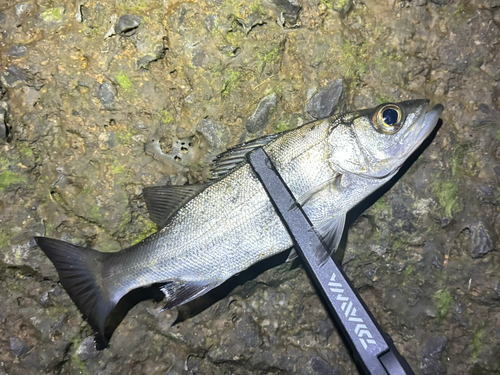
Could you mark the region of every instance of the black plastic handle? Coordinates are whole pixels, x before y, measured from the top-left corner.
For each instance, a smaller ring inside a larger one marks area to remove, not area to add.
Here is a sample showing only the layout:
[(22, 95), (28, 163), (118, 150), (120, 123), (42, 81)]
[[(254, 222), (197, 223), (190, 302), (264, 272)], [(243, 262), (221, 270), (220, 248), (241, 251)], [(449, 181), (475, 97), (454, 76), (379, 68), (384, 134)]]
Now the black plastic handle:
[(319, 265), (315, 257), (314, 250), (323, 245), (304, 212), (293, 196), (263, 149), (258, 148), (246, 157), (268, 194), (277, 213), (286, 227), (293, 240), (295, 248), (302, 259), (311, 277), (320, 291), (346, 344), (350, 349), (359, 369), (362, 374), (383, 374), (395, 375), (414, 374), (411, 368), (394, 346), (391, 338), (384, 333), (359, 296), (342, 270), (332, 258), (328, 257), (325, 263)]

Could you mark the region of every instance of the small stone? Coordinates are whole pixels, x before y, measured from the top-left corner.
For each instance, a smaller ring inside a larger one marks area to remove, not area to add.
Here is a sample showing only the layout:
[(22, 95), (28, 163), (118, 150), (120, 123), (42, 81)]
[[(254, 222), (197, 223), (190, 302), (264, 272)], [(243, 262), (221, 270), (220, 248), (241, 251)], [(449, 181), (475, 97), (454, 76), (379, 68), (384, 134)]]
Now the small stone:
[(20, 57), (24, 57), (27, 53), (28, 51), (27, 47), (22, 44), (18, 44), (18, 45), (13, 46), (7, 51), (7, 55), (18, 58)]
[(115, 30), (116, 34), (119, 34), (125, 36), (129, 36), (133, 35), (138, 27), (142, 23), (142, 18), (138, 16), (130, 15), (122, 15), (119, 19), (116, 25)]
[(105, 82), (99, 86), (97, 94), (99, 98), (99, 99), (104, 106), (104, 107), (109, 108), (115, 101), (115, 89), (113, 85), (107, 82)]
[(4, 24), (6, 20), (7, 16), (6, 18), (6, 14), (1, 11), (0, 12), (0, 25)]
[(448, 340), (448, 338), (443, 336), (438, 336), (434, 337), (431, 337), (426, 343), (422, 353), (422, 359), (421, 366), (422, 374), (427, 375), (431, 375), (446, 374), (446, 370), (443, 365), (441, 360), (443, 351), (445, 350)]
[(475, 228), (472, 228), (472, 235), (471, 239), (472, 245), (472, 257), (475, 258), (482, 257), (495, 248), (491, 235), (488, 230), (484, 227), (484, 223), (479, 222)]
[(19, 338), (15, 336), (11, 337), (10, 338), (10, 348), (13, 353), (16, 357), (20, 357), (25, 354), (30, 350), (30, 348), (26, 342)]
[(1, 74), (1, 80), (4, 85), (9, 88), (15, 88), (21, 86), (27, 82), (30, 78), (30, 74), (25, 70), (21, 68), (15, 66), (11, 66)]
[(272, 2), (277, 8), (280, 13), (280, 18), (279, 16), (278, 23), (283, 27), (290, 28), (299, 27), (299, 15), (302, 7), (298, 3), (297, 1), (293, 0), (272, 0)]
[(15, 5), (15, 9), (17, 17), (29, 14), (33, 8), (33, 5), (29, 3), (19, 3)]
[(313, 370), (308, 373), (316, 375), (329, 374), (333, 375), (337, 374), (337, 371), (325, 360), (322, 357), (319, 356), (315, 357), (311, 360), (311, 370)]
[(277, 101), (277, 94), (272, 94), (267, 96), (261, 100), (257, 108), (253, 113), (248, 119), (246, 123), (246, 129), (251, 133), (256, 133), (264, 129), (268, 124), (271, 113), (274, 109), (276, 105)]
[(342, 79), (338, 79), (333, 82), (329, 84), (325, 87), (319, 90), (316, 94), (311, 97), (306, 106), (306, 111), (315, 119), (320, 119), (325, 118), (332, 115), (335, 109), (339, 102), (342, 93), (343, 87), (343, 83)]
[(79, 358), (83, 361), (87, 361), (88, 360), (97, 358), (102, 352), (97, 350), (94, 338), (94, 336), (89, 336), (82, 341), (81, 345), (77, 348), (76, 353)]
[(196, 129), (199, 132), (204, 135), (210, 145), (214, 149), (225, 149), (230, 144), (231, 140), (231, 134), (227, 126), (220, 122), (203, 119), (198, 125)]
[(344, 14), (346, 13), (351, 9), (353, 1), (351, 0), (337, 0), (333, 2), (333, 9), (338, 12)]

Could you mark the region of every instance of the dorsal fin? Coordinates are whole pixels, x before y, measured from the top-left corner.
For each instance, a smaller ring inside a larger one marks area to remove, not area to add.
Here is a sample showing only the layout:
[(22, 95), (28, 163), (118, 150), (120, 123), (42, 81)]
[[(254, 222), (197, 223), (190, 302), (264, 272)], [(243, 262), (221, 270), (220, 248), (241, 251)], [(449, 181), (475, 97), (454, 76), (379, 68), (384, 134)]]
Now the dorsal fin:
[(216, 156), (211, 167), (212, 171), (212, 178), (217, 179), (223, 177), (245, 161), (248, 153), (259, 147), (266, 145), (283, 134), (282, 132), (277, 134), (272, 134), (261, 137), (248, 142), (237, 145)]
[(174, 214), (183, 206), (193, 198), (207, 188), (211, 184), (205, 183), (201, 184), (183, 185), (177, 185), (157, 186), (144, 188), (143, 192), (145, 200), (151, 220), (156, 223), (159, 228), (163, 228)]

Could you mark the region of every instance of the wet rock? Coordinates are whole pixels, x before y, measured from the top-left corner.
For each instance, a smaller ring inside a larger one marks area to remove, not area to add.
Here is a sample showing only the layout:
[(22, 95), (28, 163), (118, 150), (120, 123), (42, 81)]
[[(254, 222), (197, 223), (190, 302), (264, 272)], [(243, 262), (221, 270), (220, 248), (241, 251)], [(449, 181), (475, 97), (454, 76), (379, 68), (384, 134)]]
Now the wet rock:
[(32, 10), (34, 6), (32, 4), (28, 3), (19, 3), (15, 5), (15, 11), (17, 16), (19, 17), (24, 16), (30, 13)]
[(294, 28), (299, 26), (299, 17), (301, 9), (302, 8), (299, 1), (294, 0), (272, 0), (272, 2), (276, 7), (280, 13), (278, 20), (278, 24), (283, 27), (290, 28)]
[(119, 19), (116, 25), (115, 30), (116, 34), (119, 34), (123, 36), (129, 36), (133, 35), (138, 27), (142, 23), (142, 18), (138, 16), (132, 15), (126, 14), (128, 15), (122, 15)]
[(246, 123), (246, 129), (251, 133), (256, 133), (263, 130), (267, 125), (269, 121), (270, 116), (276, 105), (277, 101), (277, 94), (271, 94), (261, 100), (257, 108), (253, 113), (248, 119)]
[(96, 347), (94, 336), (89, 336), (82, 341), (81, 345), (77, 348), (76, 353), (76, 354), (82, 361), (86, 361), (92, 359), (94, 359), (100, 356), (102, 352), (97, 350)]
[(164, 57), (167, 46), (164, 43), (164, 34), (159, 33), (157, 29), (153, 30), (142, 28), (140, 28), (134, 38), (137, 49), (138, 55), (142, 57), (137, 58), (137, 67), (147, 69), (150, 63), (158, 60)]
[(115, 87), (111, 84), (107, 82), (105, 82), (99, 86), (97, 93), (99, 99), (105, 108), (109, 108), (114, 104), (115, 100), (116, 91)]
[(493, 242), (492, 237), (489, 231), (485, 227), (483, 223), (478, 223), (472, 230), (472, 235), (471, 239), (472, 245), (472, 257), (475, 258), (481, 257), (485, 255), (496, 248)]
[(216, 149), (225, 149), (231, 142), (231, 134), (227, 126), (220, 122), (215, 121), (206, 119), (203, 119), (197, 126), (196, 130), (205, 136), (211, 148)]
[(26, 70), (15, 66), (10, 66), (2, 73), (1, 78), (2, 83), (8, 88), (17, 88), (25, 84), (32, 79), (32, 75)]
[(309, 100), (306, 107), (306, 111), (315, 119), (321, 119), (326, 117), (331, 116), (339, 101), (342, 93), (343, 87), (343, 83), (342, 79), (338, 79), (333, 82), (329, 84), (325, 87), (321, 89), (315, 94)]
[(422, 353), (422, 360), (420, 368), (422, 370), (422, 374), (427, 375), (435, 375), (446, 374), (446, 370), (442, 362), (442, 354), (446, 347), (449, 338), (442, 336), (436, 336), (429, 339), (426, 343)]
[(10, 348), (13, 353), (16, 357), (20, 357), (29, 352), (30, 348), (26, 342), (19, 338), (15, 336), (11, 337), (10, 338)]
[(311, 360), (311, 364), (310, 369), (307, 373), (307, 374), (316, 375), (329, 374), (334, 375), (338, 374), (338, 373), (327, 361), (321, 357), (317, 356)]
[(351, 9), (353, 2), (352, 0), (335, 0), (337, 1), (333, 1), (332, 8), (336, 11), (340, 13), (346, 13)]
[(7, 53), (9, 56), (17, 58), (24, 57), (27, 53), (28, 52), (27, 47), (22, 44), (18, 44), (10, 48), (7, 52)]
[(0, 145), (6, 142), (7, 136), (7, 125), (8, 111), (8, 107), (6, 102), (1, 101), (0, 104)]

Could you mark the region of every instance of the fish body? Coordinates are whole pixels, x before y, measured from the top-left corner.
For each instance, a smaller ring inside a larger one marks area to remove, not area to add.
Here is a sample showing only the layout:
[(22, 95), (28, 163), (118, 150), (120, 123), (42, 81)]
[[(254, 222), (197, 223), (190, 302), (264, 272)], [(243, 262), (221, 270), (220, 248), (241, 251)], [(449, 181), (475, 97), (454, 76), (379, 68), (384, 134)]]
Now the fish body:
[(107, 317), (122, 297), (134, 289), (160, 283), (166, 298), (166, 308), (172, 308), (202, 295), (255, 263), (292, 247), (292, 241), (259, 180), (244, 156), (257, 146), (263, 148), (320, 235), (333, 251), (338, 245), (343, 231), (347, 211), (393, 177), (403, 163), (431, 132), (438, 120), (443, 107), (439, 105), (427, 112), (428, 100), (415, 100), (339, 115), (310, 123), (291, 131), (258, 139), (228, 151), (220, 156), (214, 164), (215, 181), (205, 184), (182, 186), (153, 187), (145, 190), (145, 197), (153, 219), (163, 229), (135, 245), (115, 253), (103, 253), (69, 244), (62, 241), (40, 237), (35, 240), (56, 266), (63, 286), (103, 341)]

